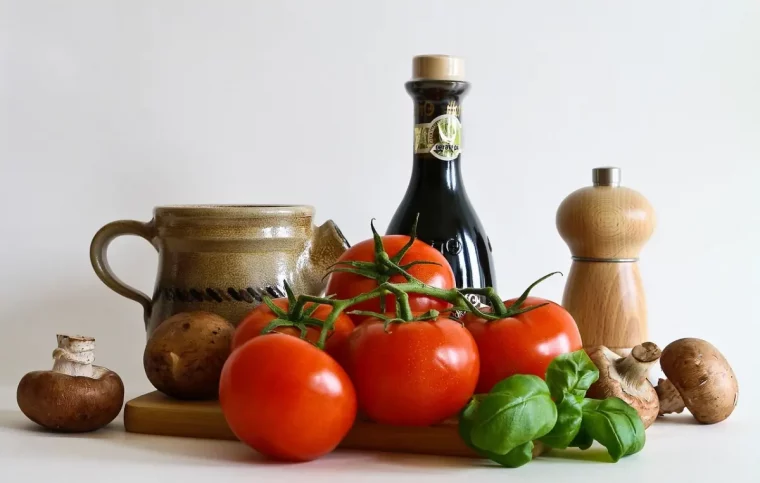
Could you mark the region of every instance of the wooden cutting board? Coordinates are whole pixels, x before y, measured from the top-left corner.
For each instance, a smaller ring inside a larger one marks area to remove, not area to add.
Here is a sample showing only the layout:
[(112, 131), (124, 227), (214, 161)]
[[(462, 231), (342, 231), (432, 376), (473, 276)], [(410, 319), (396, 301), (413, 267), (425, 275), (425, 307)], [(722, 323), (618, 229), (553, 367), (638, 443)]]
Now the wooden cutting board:
[[(127, 402), (124, 411), (124, 425), (128, 432), (158, 435), (212, 439), (237, 440), (228, 426), (217, 401), (181, 401), (172, 399), (156, 391), (136, 398)], [(421, 454), (478, 458), (477, 454), (464, 444), (458, 434), (456, 421), (452, 421), (439, 425), (427, 427), (399, 427), (382, 425), (358, 420), (339, 446), (340, 448)], [(544, 451), (542, 445), (536, 442), (534, 456)]]

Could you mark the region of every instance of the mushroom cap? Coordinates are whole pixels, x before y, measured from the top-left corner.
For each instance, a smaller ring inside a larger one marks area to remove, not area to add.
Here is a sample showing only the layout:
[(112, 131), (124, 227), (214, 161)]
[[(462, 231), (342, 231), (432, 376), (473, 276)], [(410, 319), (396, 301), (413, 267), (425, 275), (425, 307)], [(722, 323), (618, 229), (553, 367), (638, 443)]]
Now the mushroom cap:
[(645, 378), (637, 383), (625, 379), (620, 373), (614, 362), (624, 358), (604, 346), (598, 346), (587, 349), (588, 355), (599, 371), (599, 378), (587, 391), (587, 397), (593, 399), (604, 399), (612, 397), (620, 398), (635, 409), (641, 418), (646, 429), (653, 424), (659, 413), (659, 401), (656, 390), (650, 382)]
[(29, 419), (42, 426), (55, 431), (66, 432), (84, 432), (93, 431), (102, 427), (114, 420), (121, 410), (124, 399), (124, 388), (121, 378), (114, 372), (99, 366), (92, 366), (94, 371), (93, 377), (74, 376), (52, 371), (36, 371), (26, 374), (21, 380), (17, 389), (17, 402), (21, 410)]
[(662, 351), (661, 368), (668, 379), (678, 390), (686, 406), (698, 422), (705, 424), (711, 424), (723, 421), (732, 413), (738, 401), (739, 390), (738, 382), (732, 369), (725, 357), (711, 344), (704, 340), (696, 338), (682, 338), (671, 343)]

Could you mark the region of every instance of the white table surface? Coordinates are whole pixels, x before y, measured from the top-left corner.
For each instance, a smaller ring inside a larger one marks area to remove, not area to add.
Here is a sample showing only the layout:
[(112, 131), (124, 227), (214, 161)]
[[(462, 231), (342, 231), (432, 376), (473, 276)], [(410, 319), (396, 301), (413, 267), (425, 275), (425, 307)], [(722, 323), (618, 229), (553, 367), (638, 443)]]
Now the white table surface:
[(284, 464), (265, 461), (243, 444), (236, 442), (139, 435), (124, 432), (121, 415), (110, 425), (94, 433), (74, 435), (51, 434), (31, 423), (17, 408), (14, 387), (0, 387), (0, 482), (9, 483), (32, 481), (77, 482), (119, 482), (142, 483), (154, 481), (171, 482), (257, 482), (266, 481), (343, 482), (470, 481), (474, 483), (539, 481), (590, 482), (589, 478), (605, 478), (610, 482), (681, 482), (694, 481), (717, 482), (760, 481), (760, 423), (752, 407), (739, 407), (729, 419), (720, 424), (709, 426), (698, 425), (686, 414), (655, 423), (647, 432), (647, 444), (640, 454), (627, 457), (617, 463), (593, 461), (607, 457), (603, 448), (595, 446), (586, 451), (556, 451), (517, 469), (494, 467), (483, 461), (459, 458), (338, 451), (310, 463)]

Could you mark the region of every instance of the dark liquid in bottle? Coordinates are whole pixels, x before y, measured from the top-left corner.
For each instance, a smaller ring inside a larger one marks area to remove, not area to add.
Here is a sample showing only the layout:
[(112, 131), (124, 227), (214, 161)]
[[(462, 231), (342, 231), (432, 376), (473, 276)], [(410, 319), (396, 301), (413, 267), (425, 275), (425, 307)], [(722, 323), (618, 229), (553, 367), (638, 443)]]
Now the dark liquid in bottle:
[[(461, 115), (460, 100), (469, 88), (468, 82), (457, 81), (419, 80), (406, 82), (406, 89), (415, 101), (415, 149), (412, 175), (408, 188), (387, 229), (387, 234), (411, 234), (412, 226), (419, 213), (417, 236), (421, 240), (432, 245), (442, 253), (449, 262), (455, 275), (458, 288), (469, 288), (496, 287), (490, 242), (468, 197), (463, 182), (461, 171)], [(484, 299), (477, 300), (485, 304)]]

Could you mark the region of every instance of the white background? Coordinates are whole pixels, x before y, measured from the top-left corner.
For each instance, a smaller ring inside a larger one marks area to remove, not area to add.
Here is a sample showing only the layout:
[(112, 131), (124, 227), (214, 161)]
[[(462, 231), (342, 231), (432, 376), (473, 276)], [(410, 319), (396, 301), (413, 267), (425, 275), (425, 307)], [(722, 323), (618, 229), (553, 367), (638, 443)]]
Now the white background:
[[(97, 362), (121, 373), (131, 394), (150, 389), (140, 363), (145, 340), (140, 307), (108, 290), (95, 276), (87, 260), (90, 238), (103, 223), (122, 218), (150, 220), (153, 205), (186, 203), (307, 203), (316, 206), (319, 223), (333, 217), (353, 243), (367, 237), (372, 216), (383, 230), (405, 191), (411, 168), (412, 104), (404, 89), (415, 53), (444, 53), (464, 56), (472, 88), (464, 103), (464, 175), (469, 194), (493, 242), (500, 293), (513, 297), (539, 275), (569, 268), (569, 252), (554, 228), (555, 209), (568, 193), (589, 183), (591, 167), (613, 164), (623, 168), (623, 183), (647, 195), (658, 215), (657, 231), (642, 253), (641, 267), (649, 303), (651, 338), (662, 345), (682, 336), (702, 337), (716, 344), (734, 364), (744, 397), (755, 391), (760, 281), (760, 1), (519, 2), (451, 1), (416, 2), (112, 1), (0, 1), (0, 321), (5, 334), (0, 367), (0, 384), (15, 385), (24, 372), (48, 367), (57, 332), (85, 333), (98, 339)], [(128, 238), (113, 243), (110, 256), (115, 271), (125, 280), (151, 293), (157, 255), (144, 240)], [(560, 300), (564, 278), (546, 281), (535, 294)]]

